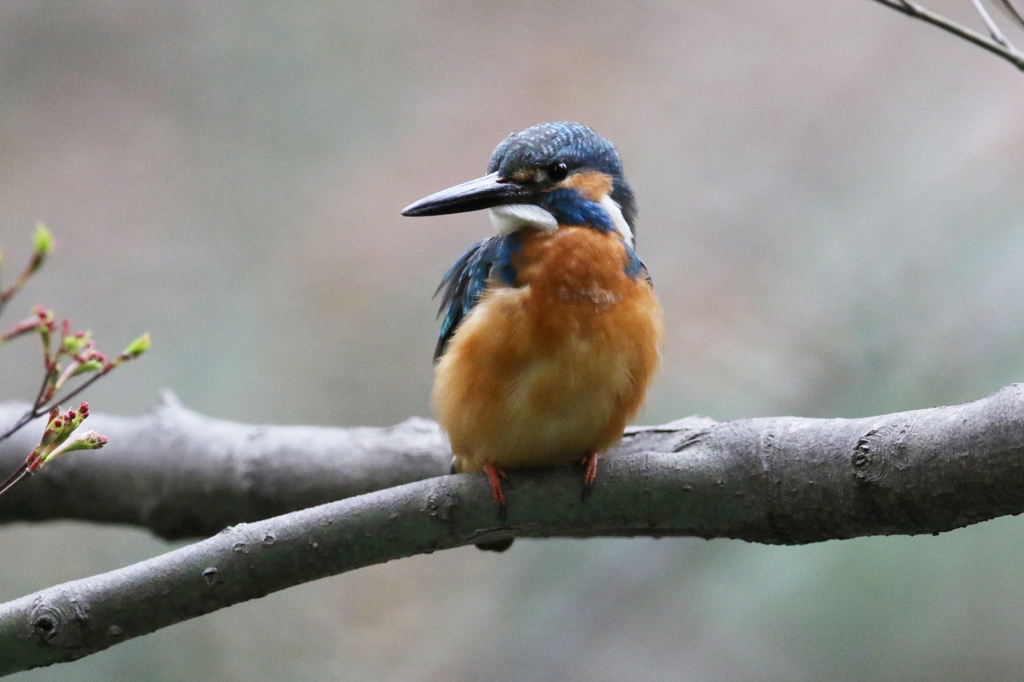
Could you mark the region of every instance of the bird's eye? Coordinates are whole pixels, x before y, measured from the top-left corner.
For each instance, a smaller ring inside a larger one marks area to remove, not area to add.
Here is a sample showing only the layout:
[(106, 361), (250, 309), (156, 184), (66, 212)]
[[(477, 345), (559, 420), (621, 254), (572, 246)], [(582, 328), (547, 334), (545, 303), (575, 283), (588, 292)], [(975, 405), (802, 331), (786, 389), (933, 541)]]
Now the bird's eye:
[(548, 170), (548, 176), (552, 182), (559, 182), (565, 179), (568, 174), (568, 167), (566, 163), (561, 162), (551, 166)]

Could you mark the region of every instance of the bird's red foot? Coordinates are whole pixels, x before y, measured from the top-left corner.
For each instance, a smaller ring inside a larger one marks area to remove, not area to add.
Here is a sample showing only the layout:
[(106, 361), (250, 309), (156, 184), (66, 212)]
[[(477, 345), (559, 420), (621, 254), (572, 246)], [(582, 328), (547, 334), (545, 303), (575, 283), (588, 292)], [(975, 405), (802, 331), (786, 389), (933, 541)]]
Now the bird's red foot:
[(508, 480), (504, 471), (490, 464), (484, 464), (484, 472), (487, 476), (490, 485), (493, 498), (498, 510), (499, 516), (504, 519), (506, 515), (506, 504), (501, 482), (503, 480)]
[(584, 478), (582, 496), (583, 502), (588, 498), (596, 480), (598, 455), (597, 451), (589, 451), (581, 460), (580, 464), (584, 471)]

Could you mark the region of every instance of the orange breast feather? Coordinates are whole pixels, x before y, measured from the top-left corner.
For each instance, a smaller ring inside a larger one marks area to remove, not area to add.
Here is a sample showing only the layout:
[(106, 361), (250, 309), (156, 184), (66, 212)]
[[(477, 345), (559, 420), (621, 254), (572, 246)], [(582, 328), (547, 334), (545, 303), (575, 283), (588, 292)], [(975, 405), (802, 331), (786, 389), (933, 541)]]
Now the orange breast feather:
[(581, 227), (562, 227), (552, 234), (523, 232), (523, 249), (512, 259), (518, 273), (517, 288), (495, 287), (486, 292), (456, 332), (437, 367), (433, 398), (441, 427), (448, 433), (460, 472), (480, 471), (487, 464), (510, 469), (576, 462), (589, 451), (603, 452), (620, 440), (625, 426), (637, 413), (658, 364), (662, 331), (660, 306), (644, 277), (632, 278), (626, 274), (627, 252), (618, 235)]

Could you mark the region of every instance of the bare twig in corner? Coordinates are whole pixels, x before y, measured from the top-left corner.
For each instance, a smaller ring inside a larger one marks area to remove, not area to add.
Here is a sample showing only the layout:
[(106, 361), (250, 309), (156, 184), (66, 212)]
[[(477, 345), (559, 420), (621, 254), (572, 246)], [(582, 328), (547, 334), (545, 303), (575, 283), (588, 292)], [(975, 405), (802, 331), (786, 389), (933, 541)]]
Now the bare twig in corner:
[[(875, 0), (875, 1), (902, 13), (929, 23), (968, 41), (1005, 59), (1024, 72), (1024, 52), (1014, 46), (1005, 36), (978, 0), (972, 0), (992, 37), (987, 37), (931, 11), (911, 0)], [(1000, 4), (1010, 15), (1024, 26), (1024, 19), (1009, 0), (998, 0)]]
[(1004, 11), (1012, 18), (1024, 28), (1024, 17), (1015, 7), (1010, 0), (995, 0)]
[(991, 16), (985, 8), (981, 0), (972, 0), (972, 4), (984, 23), (992, 39), (999, 44), (1005, 47), (1011, 47), (1009, 42)]

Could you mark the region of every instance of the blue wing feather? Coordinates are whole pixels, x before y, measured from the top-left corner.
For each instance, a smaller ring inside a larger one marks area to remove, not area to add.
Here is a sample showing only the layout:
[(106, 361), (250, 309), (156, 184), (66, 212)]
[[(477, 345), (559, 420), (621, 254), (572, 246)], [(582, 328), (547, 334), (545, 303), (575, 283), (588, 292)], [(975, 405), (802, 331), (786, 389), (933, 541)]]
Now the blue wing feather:
[(493, 270), (508, 287), (514, 285), (516, 274), (511, 262), (511, 255), (522, 247), (517, 234), (497, 236), (478, 243), (462, 254), (445, 274), (435, 294), (442, 293), (439, 315), (443, 317), (434, 356), (435, 361), (443, 355), (448, 343), (458, 327), (483, 295)]

